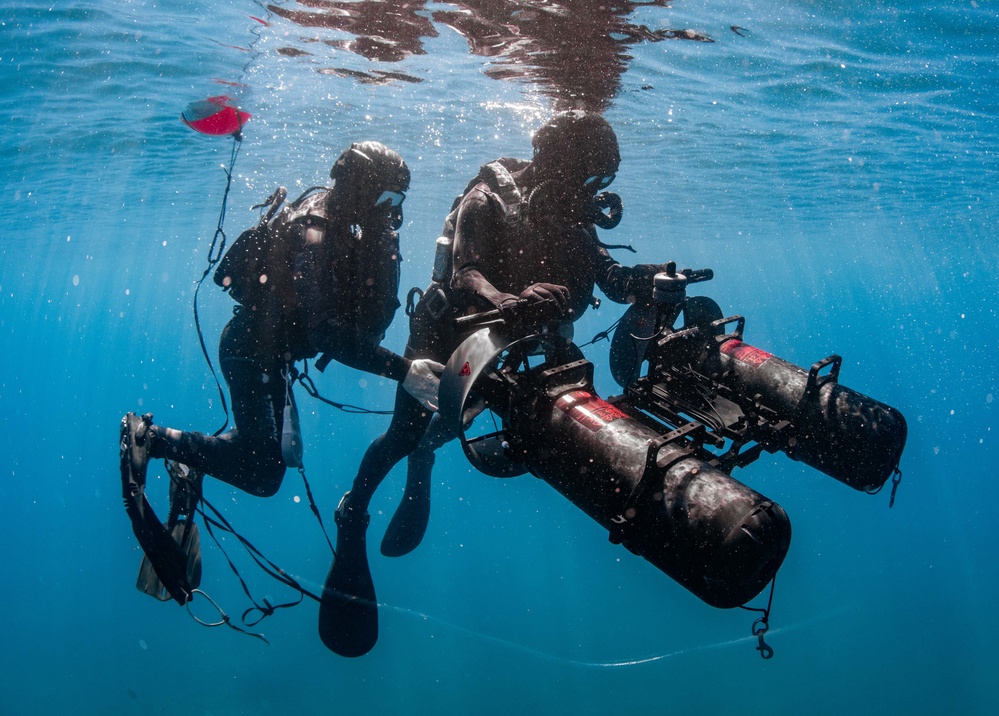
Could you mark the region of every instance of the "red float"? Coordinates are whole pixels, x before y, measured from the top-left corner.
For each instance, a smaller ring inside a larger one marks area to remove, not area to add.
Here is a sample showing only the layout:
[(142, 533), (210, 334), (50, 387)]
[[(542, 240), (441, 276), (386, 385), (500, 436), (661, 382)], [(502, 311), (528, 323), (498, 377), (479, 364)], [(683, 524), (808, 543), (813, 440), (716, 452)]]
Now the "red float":
[(191, 103), (181, 114), (181, 120), (190, 128), (200, 133), (213, 136), (237, 135), (252, 115), (241, 110), (232, 104), (233, 100), (228, 96), (220, 95)]

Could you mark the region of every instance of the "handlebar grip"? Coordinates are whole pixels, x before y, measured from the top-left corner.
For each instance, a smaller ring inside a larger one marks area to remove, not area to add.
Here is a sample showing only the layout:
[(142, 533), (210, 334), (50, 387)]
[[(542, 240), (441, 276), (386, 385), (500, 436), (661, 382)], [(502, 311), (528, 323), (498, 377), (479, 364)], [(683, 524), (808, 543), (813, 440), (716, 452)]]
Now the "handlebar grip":
[[(515, 301), (511, 301), (496, 309), (459, 317), (453, 320), (455, 328), (462, 331), (499, 323), (512, 324), (520, 322), (528, 323), (536, 321), (540, 323), (560, 317), (563, 313), (558, 310), (556, 302), (550, 298), (537, 301), (520, 298)], [(564, 316), (571, 316), (572, 311), (566, 311)]]
[(499, 309), (494, 309), (489, 311), (481, 312), (455, 318), (454, 321), (455, 328), (460, 329), (470, 329), (474, 327), (503, 319), (503, 312)]
[(711, 280), (714, 276), (713, 270), (709, 268), (696, 270), (688, 268), (686, 268), (679, 272), (686, 276), (688, 284)]

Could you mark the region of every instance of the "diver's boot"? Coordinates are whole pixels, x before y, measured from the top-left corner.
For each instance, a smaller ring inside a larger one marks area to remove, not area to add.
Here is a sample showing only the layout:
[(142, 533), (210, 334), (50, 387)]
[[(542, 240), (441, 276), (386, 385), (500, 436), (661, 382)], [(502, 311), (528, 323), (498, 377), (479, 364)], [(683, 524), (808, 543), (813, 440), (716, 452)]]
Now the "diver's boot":
[(381, 543), (381, 553), (388, 557), (401, 557), (415, 550), (422, 541), (428, 526), (430, 512), (431, 492), (429, 474), (421, 477), (407, 479), (404, 494), (401, 502), (390, 522)]
[(368, 653), (376, 643), (378, 635), (377, 602), (366, 554), (366, 532), (369, 522), (369, 515), (349, 508), (349, 491), (343, 497), (335, 513), (335, 519), (338, 529), (335, 556), (323, 589), (319, 612), (319, 633), (323, 642), (329, 649), (342, 656), (357, 657)]
[(120, 427), (120, 467), (123, 489), (123, 498), (128, 500), (142, 494), (145, 487), (148, 462), (150, 456), (152, 415), (148, 413), (140, 417), (130, 412), (123, 416)]
[(162, 458), (182, 464), (191, 468), (203, 468), (205, 436), (199, 433), (179, 430), (157, 425), (150, 425), (151, 444), (149, 457)]

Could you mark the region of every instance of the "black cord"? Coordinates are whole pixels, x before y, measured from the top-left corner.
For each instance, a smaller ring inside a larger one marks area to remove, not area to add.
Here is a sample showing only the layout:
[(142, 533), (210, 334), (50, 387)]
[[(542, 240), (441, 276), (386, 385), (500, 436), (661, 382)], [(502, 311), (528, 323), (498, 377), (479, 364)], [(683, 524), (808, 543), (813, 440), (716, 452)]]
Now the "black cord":
[(336, 402), (321, 395), (315, 385), (308, 372), (308, 362), (304, 362), (304, 371), (300, 372), (295, 371), (292, 375), (292, 379), (297, 381), (302, 385), (304, 390), (312, 397), (324, 403), (344, 412), (351, 414), (388, 415), (392, 415), (394, 410), (374, 410), (354, 405)]
[(224, 168), (227, 178), (216, 230), (208, 252), (208, 264), (196, 285), (193, 303), (194, 316), (196, 329), (201, 349), (216, 385), (225, 415), (225, 420), (222, 426), (212, 434), (219, 436), (229, 424), (230, 416), (227, 400), (215, 368), (208, 352), (200, 322), (198, 302), (201, 287), (208, 276), (221, 259), (226, 247), (226, 235), (223, 227), (227, 209), (227, 202), (231, 186), (234, 167), (241, 145), (241, 138), (238, 132), (233, 135), (233, 143), (228, 170)]
[[(277, 609), (296, 605), (307, 597), (319, 602), (320, 597), (306, 589), (295, 579), (284, 570), (270, 560), (246, 538), (236, 531), (224, 515), (202, 496), (201, 506), (198, 510), (210, 535), (222, 552), (232, 570), (239, 580), (245, 593), (256, 609), (268, 615)], [(244, 579), (215, 534), (213, 527), (220, 529), (231, 534), (239, 541), (262, 570), (272, 578), (298, 592), (300, 596), (298, 600), (284, 604), (273, 606), (266, 602), (263, 607), (254, 599)], [(212, 512), (211, 516), (206, 512), (205, 507)]]
[[(230, 419), (228, 403), (214, 366), (208, 352), (200, 322), (198, 303), (200, 289), (205, 279), (220, 260), (226, 248), (226, 236), (223, 228), (227, 210), (227, 202), (232, 182), (235, 162), (241, 148), (242, 134), (242, 118), (237, 110), (236, 117), (240, 124), (239, 129), (233, 133), (233, 141), (228, 169), (222, 168), (226, 175), (226, 183), (215, 233), (208, 251), (208, 265), (196, 285), (193, 307), (196, 328), (201, 349), (216, 385), (225, 415), (225, 420), (222, 426), (212, 434), (219, 436), (228, 426)], [(240, 77), (241, 81), (248, 74), (250, 65), (257, 57), (259, 53), (254, 50), (254, 46), (262, 39), (261, 28), (253, 25), (249, 32), (255, 37), (249, 44), (250, 56), (241, 68)], [(272, 11), (259, 1), (255, 3), (270, 17)]]
[(752, 634), (758, 638), (758, 644), (756, 650), (760, 652), (760, 656), (765, 660), (772, 658), (774, 654), (773, 649), (765, 642), (764, 637), (769, 629), (769, 619), (771, 611), (775, 587), (776, 577), (776, 573), (771, 581), (769, 598), (766, 608), (748, 607), (740, 604), (740, 608), (749, 611), (759, 612), (763, 615), (754, 621), (752, 628)]
[(606, 329), (596, 334), (589, 342), (579, 345), (580, 349), (604, 340), (608, 340), (613, 332), (623, 319), (623, 315), (615, 321)]

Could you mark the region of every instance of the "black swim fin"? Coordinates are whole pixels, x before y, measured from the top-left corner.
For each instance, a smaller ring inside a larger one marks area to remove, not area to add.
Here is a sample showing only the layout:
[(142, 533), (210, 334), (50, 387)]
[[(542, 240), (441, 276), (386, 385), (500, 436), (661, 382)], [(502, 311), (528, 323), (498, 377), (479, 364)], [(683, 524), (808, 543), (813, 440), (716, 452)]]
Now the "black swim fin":
[(421, 543), (427, 529), (430, 513), (430, 479), (424, 478), (407, 480), (404, 494), (401, 502), (390, 522), (381, 543), (381, 553), (388, 557), (401, 557), (413, 551)]
[(318, 630), (323, 643), (333, 652), (346, 657), (359, 657), (369, 652), (377, 642), (378, 634), (377, 602), (366, 554), (366, 532), (369, 521), (369, 514), (353, 514), (346, 506), (349, 492), (341, 502), (335, 514), (338, 531), (335, 557), (325, 582), (320, 605)]
[[(202, 572), (200, 549), (200, 536), (198, 526), (194, 521), (194, 516), (201, 493), (202, 474), (181, 463), (166, 459), (166, 468), (171, 480), (170, 485), (170, 512), (167, 522), (163, 525), (172, 538), (181, 548), (186, 556), (186, 575), (190, 589), (196, 589), (200, 584)], [(159, 578), (149, 557), (144, 555), (140, 568), (136, 586), (141, 591), (162, 601), (168, 601), (173, 598), (168, 588)]]
[(400, 557), (416, 549), (422, 541), (428, 526), (430, 514), (432, 473), (437, 449), (455, 437), (451, 431), (442, 421), (439, 413), (435, 413), (416, 449), (409, 455), (407, 463), (407, 479), (403, 499), (392, 518), (381, 543), (381, 554), (390, 557)]
[(134, 533), (154, 572), (174, 600), (183, 605), (190, 601), (194, 589), (188, 577), (188, 557), (181, 546), (156, 516), (145, 495), (146, 478), (151, 439), (152, 414), (146, 414), (140, 417), (128, 412), (122, 419), (120, 431), (120, 467), (124, 505), (131, 522)]

